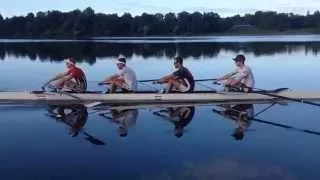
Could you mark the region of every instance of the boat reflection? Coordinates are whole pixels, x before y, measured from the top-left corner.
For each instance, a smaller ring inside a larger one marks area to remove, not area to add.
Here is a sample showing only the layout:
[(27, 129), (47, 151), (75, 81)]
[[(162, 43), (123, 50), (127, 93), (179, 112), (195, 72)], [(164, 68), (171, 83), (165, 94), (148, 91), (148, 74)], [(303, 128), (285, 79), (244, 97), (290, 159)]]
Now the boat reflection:
[[(279, 104), (277, 101), (261, 109), (261, 104), (257, 105), (260, 112), (255, 113), (255, 104), (224, 104), (220, 105), (214, 104), (205, 104), (199, 105), (187, 103), (189, 104), (160, 104), (120, 105), (100, 105), (91, 109), (90, 116), (99, 115), (117, 126), (117, 134), (121, 137), (128, 137), (130, 129), (136, 126), (136, 123), (139, 116), (139, 110), (143, 113), (158, 117), (157, 119), (162, 119), (170, 123), (168, 123), (173, 129), (172, 133), (175, 137), (180, 138), (186, 133), (186, 127), (190, 126), (191, 121), (195, 118), (195, 107), (204, 107), (204, 110), (208, 108), (213, 110), (212, 111), (216, 114), (234, 122), (235, 126), (236, 126), (231, 134), (234, 139), (238, 141), (244, 139), (245, 135), (248, 131), (252, 122), (275, 126), (289, 130), (292, 130), (320, 136), (320, 132), (291, 126), (291, 125), (282, 124), (275, 122), (264, 120), (258, 117), (263, 113), (276, 105), (288, 105), (286, 104)], [(48, 115), (57, 121), (66, 124), (69, 128), (68, 134), (72, 137), (82, 136), (91, 143), (97, 145), (104, 145), (104, 142), (94, 137), (85, 131), (84, 128), (88, 120), (89, 114), (86, 105), (76, 104), (71, 105), (50, 105), (48, 109)]]
[(66, 124), (69, 128), (69, 130), (68, 134), (72, 137), (76, 137), (80, 134), (83, 135), (86, 140), (95, 145), (105, 145), (105, 143), (89, 134), (84, 130), (84, 127), (88, 119), (88, 113), (87, 109), (84, 105), (80, 104), (73, 104), (71, 105), (50, 105), (47, 109), (48, 113), (47, 115), (52, 118), (59, 122)]
[(152, 113), (155, 115), (169, 121), (170, 122), (174, 125), (174, 135), (178, 138), (179, 138), (183, 136), (185, 127), (191, 122), (194, 117), (195, 111), (195, 107), (193, 106), (187, 106), (185, 107), (169, 107), (165, 109), (154, 112)]

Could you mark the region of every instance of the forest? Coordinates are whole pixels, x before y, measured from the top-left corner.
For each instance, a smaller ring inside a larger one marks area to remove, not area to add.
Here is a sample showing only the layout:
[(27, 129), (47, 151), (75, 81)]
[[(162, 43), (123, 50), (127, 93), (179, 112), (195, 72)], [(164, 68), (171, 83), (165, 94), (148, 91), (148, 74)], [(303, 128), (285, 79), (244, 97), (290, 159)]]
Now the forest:
[(55, 37), (82, 38), (112, 36), (156, 36), (193, 35), (206, 35), (232, 33), (271, 33), (296, 31), (299, 32), (320, 33), (320, 12), (316, 11), (312, 13), (308, 12), (304, 15), (300, 15), (291, 13), (279, 13), (272, 11), (258, 11), (253, 14), (239, 15), (228, 17), (222, 17), (218, 14), (213, 12), (195, 12), (191, 13), (187, 12), (161, 14), (161, 13), (152, 14), (144, 13), (140, 15), (133, 16), (129, 13), (125, 13), (121, 15), (115, 14), (97, 13), (90, 7), (83, 10), (77, 9), (69, 12), (51, 11), (33, 13), (29, 13), (25, 16), (4, 17), (0, 14), (0, 36), (7, 38), (18, 38)]

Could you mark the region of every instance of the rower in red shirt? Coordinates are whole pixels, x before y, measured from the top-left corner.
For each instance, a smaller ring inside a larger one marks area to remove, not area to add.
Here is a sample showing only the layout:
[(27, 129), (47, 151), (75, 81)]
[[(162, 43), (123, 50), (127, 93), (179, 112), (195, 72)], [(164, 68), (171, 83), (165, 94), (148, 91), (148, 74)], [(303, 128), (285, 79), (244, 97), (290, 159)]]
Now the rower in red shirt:
[(55, 83), (54, 87), (57, 89), (65, 89), (70, 90), (76, 92), (82, 92), (86, 91), (87, 87), (87, 84), (86, 77), (84, 73), (80, 68), (76, 67), (76, 62), (74, 58), (68, 58), (65, 62), (68, 70), (66, 72), (58, 74), (53, 78), (51, 79), (42, 86), (42, 89), (45, 89), (46, 86), (50, 85), (51, 82), (55, 81)]

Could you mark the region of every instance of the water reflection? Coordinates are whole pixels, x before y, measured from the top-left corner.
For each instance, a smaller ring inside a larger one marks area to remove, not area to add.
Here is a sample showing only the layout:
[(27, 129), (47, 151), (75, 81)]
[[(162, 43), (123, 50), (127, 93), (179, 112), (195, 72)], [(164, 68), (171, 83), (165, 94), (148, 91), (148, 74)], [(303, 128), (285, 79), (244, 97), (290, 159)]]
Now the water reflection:
[[(190, 126), (191, 122), (194, 118), (196, 113), (196, 108), (190, 104), (183, 104), (173, 105), (165, 104), (160, 106), (156, 104), (141, 106), (143, 105), (130, 105), (112, 106), (103, 104), (96, 107), (89, 115), (87, 108), (81, 104), (75, 104), (71, 105), (52, 105), (48, 106), (46, 115), (52, 118), (58, 122), (63, 123), (69, 127), (68, 134), (72, 137), (82, 136), (86, 140), (95, 145), (106, 145), (103, 141), (95, 137), (84, 130), (90, 114), (90, 116), (98, 115), (117, 127), (117, 134), (121, 137), (128, 137), (130, 129), (136, 126), (139, 115), (139, 110), (149, 108), (148, 115), (159, 117), (157, 118), (152, 118), (157, 121), (160, 119), (170, 122), (166, 125), (173, 129), (172, 133), (175, 137), (180, 138), (184, 135), (186, 127)], [(253, 122), (277, 127), (285, 129), (319, 136), (320, 132), (279, 123), (275, 121), (268, 121), (257, 117), (280, 102), (276, 102), (269, 105), (256, 113), (255, 112), (254, 104), (223, 104), (219, 105), (215, 104), (208, 104), (204, 106), (212, 107), (211, 111), (227, 120), (231, 120), (235, 125), (234, 129), (232, 130), (231, 135), (237, 141), (244, 139), (246, 133), (250, 131), (250, 127)]]
[(108, 111), (99, 113), (99, 115), (109, 120), (110, 120), (111, 123), (116, 124), (117, 124), (118, 128), (118, 132), (120, 137), (125, 137), (128, 135), (128, 131), (131, 127), (135, 126), (138, 117), (138, 113), (139, 114), (137, 109), (111, 109)]
[(235, 140), (242, 140), (244, 137), (245, 132), (246, 132), (251, 124), (252, 120), (254, 116), (254, 105), (252, 104), (238, 104), (236, 105), (219, 105), (225, 109), (223, 110), (212, 109), (214, 110), (212, 111), (227, 118), (228, 119), (233, 121), (236, 125), (237, 126), (232, 134)]
[(83, 135), (86, 140), (95, 145), (104, 145), (105, 143), (89, 134), (84, 130), (84, 127), (88, 119), (88, 113), (87, 108), (83, 105), (79, 104), (75, 104), (73, 105), (50, 105), (47, 109), (48, 113), (47, 115), (52, 118), (59, 122), (66, 124), (69, 128), (69, 130), (68, 134), (72, 137), (76, 137), (80, 134)]
[(184, 107), (169, 107), (165, 109), (154, 112), (153, 113), (153, 114), (171, 122), (174, 126), (174, 135), (178, 138), (182, 137), (183, 136), (185, 127), (191, 122), (194, 116), (195, 112), (195, 107), (193, 106), (188, 106)]
[(320, 136), (320, 132), (312, 130), (299, 128), (300, 127), (295, 127), (290, 125), (278, 123), (278, 122), (269, 121), (257, 118), (257, 116), (258, 116), (273, 107), (277, 104), (279, 103), (282, 105), (288, 105), (288, 104), (280, 102), (275, 102), (264, 108), (257, 113), (254, 113), (254, 104), (238, 104), (232, 105), (228, 104), (220, 105), (216, 106), (221, 109), (213, 108), (212, 111), (216, 114), (220, 115), (229, 120), (233, 121), (236, 125), (237, 126), (232, 134), (232, 137), (236, 140), (241, 140), (243, 139), (245, 134), (248, 130), (252, 122), (264, 124), (282, 128), (287, 130), (291, 130), (308, 134)]
[(125, 44), (93, 42), (36, 42), (34, 43), (0, 43), (0, 59), (4, 60), (7, 56), (20, 57), (27, 57), (31, 60), (35, 60), (40, 59), (40, 61), (61, 61), (65, 58), (70, 57), (75, 57), (80, 62), (86, 62), (90, 64), (94, 64), (98, 58), (114, 58), (121, 54), (123, 54), (129, 58), (136, 56), (142, 56), (143, 58), (156, 57), (156, 58), (165, 57), (171, 59), (179, 53), (184, 58), (191, 57), (197, 59), (204, 57), (212, 58), (217, 56), (221, 51), (230, 51), (236, 53), (241, 51), (245, 53), (252, 53), (256, 56), (267, 55), (274, 55), (282, 53), (292, 54), (292, 52), (301, 51), (307, 54), (311, 53), (312, 54), (317, 55), (320, 49), (320, 42), (298, 42), (294, 43), (284, 42), (264, 42), (242, 43), (178, 43), (156, 44), (137, 44), (129, 43)]
[(259, 179), (268, 180), (296, 180), (298, 179), (295, 172), (293, 172), (283, 167), (276, 163), (269, 165), (259, 163), (257, 160), (245, 159), (232, 159), (229, 157), (220, 157), (212, 156), (203, 161), (199, 162), (190, 162), (183, 165), (183, 167), (173, 172), (165, 171), (160, 174), (155, 175), (143, 176), (142, 180), (146, 180), (150, 179), (157, 180), (189, 180), (193, 179), (210, 180), (216, 179), (229, 180), (240, 180), (238, 179), (247, 180)]

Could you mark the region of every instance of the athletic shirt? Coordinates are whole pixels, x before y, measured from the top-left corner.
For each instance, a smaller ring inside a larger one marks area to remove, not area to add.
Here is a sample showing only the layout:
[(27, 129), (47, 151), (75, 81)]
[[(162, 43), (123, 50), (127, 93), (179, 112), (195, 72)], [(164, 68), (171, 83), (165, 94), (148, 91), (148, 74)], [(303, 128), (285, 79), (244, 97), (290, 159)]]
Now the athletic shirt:
[(237, 67), (234, 71), (233, 73), (236, 73), (235, 77), (237, 78), (235, 79), (239, 79), (243, 78), (242, 79), (240, 82), (248, 87), (254, 88), (255, 82), (253, 74), (250, 67), (248, 66), (245, 66), (241, 67)]
[(176, 127), (185, 127), (190, 123), (194, 116), (195, 112), (195, 107), (191, 106), (193, 107), (180, 107), (177, 109), (172, 111), (175, 111), (176, 116), (180, 117), (178, 121), (173, 121), (173, 123), (174, 123)]
[(81, 69), (76, 67), (71, 67), (73, 68), (70, 68), (67, 74), (72, 76), (72, 77), (83, 91), (85, 91), (87, 88), (87, 82), (86, 77), (84, 73)]
[(129, 109), (131, 110), (126, 110), (120, 111), (116, 118), (112, 119), (116, 122), (119, 123), (121, 127), (125, 128), (126, 130), (131, 127), (133, 127), (136, 123), (138, 115), (139, 114), (137, 109)]
[(182, 80), (187, 81), (188, 81), (188, 82), (190, 85), (190, 91), (193, 91), (194, 89), (195, 84), (193, 75), (191, 73), (188, 69), (182, 66), (172, 74)]
[(130, 68), (126, 66), (124, 67), (120, 70), (119, 69), (118, 75), (125, 80), (126, 85), (128, 86), (129, 90), (136, 91), (137, 89), (137, 84), (136, 75), (134, 71)]

